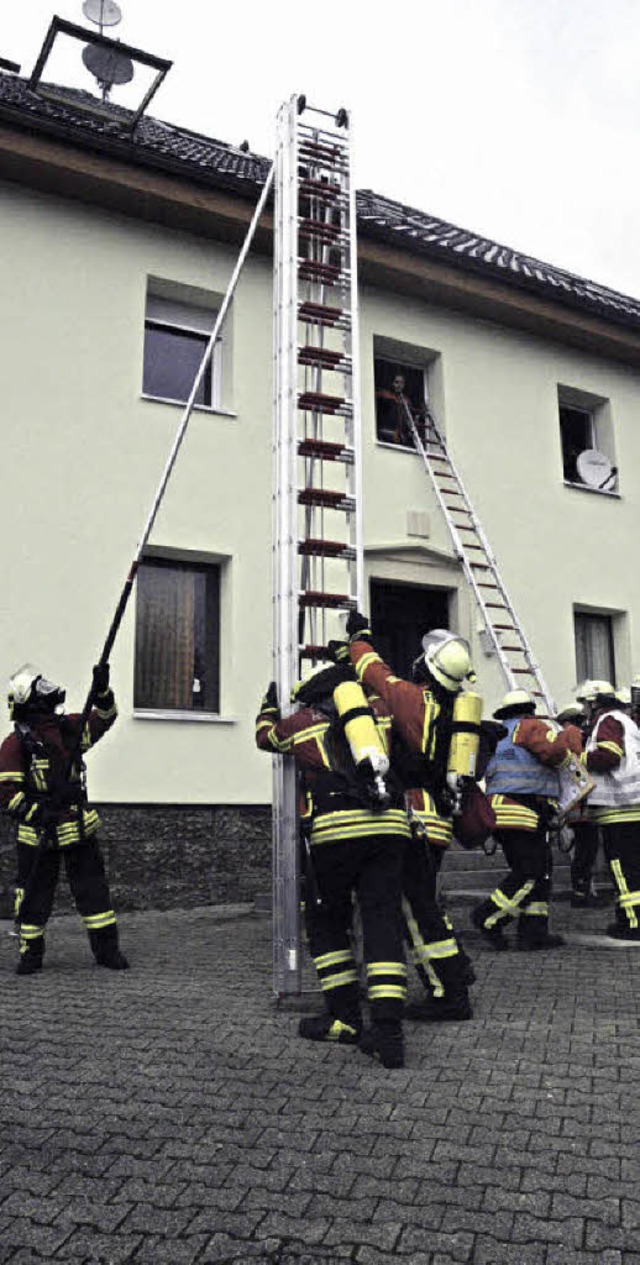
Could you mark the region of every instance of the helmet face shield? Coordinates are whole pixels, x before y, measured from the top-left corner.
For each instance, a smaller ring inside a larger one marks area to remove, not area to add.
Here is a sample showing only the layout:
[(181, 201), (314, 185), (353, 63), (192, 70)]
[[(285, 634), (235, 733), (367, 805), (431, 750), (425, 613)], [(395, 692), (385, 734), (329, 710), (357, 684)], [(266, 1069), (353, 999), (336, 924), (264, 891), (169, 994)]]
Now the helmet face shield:
[(24, 664), (10, 678), (7, 695), (10, 718), (18, 718), (32, 712), (52, 712), (65, 701), (66, 694), (65, 690), (42, 676), (32, 664)]
[(420, 663), (425, 666), (421, 669), (431, 675), (443, 688), (452, 693), (458, 693), (462, 688), (465, 680), (473, 682), (476, 678), (472, 663), (469, 643), (463, 638), (445, 629), (435, 629), (427, 633), (422, 640), (423, 655), (414, 663), (414, 679), (421, 679), (415, 674), (420, 672)]

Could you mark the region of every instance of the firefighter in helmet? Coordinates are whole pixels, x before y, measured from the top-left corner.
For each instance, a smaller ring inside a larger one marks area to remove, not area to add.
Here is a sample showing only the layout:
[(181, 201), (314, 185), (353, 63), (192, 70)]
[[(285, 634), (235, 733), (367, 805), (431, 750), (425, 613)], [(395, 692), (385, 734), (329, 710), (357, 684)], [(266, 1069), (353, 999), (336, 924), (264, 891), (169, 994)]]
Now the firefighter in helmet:
[[(379, 695), (391, 713), (397, 733), (392, 750), (393, 766), (404, 789), (412, 830), (412, 841), (406, 851), (403, 878), (403, 906), (406, 932), (416, 970), (426, 990), (426, 1001), (407, 1007), (407, 1017), (422, 1020), (467, 1020), (472, 1014), (468, 989), (476, 975), (437, 899), (437, 880), (442, 858), (452, 838), (455, 797), (446, 777), (453, 727), (454, 705), (466, 682), (475, 680), (468, 642), (445, 629), (435, 629), (423, 638), (421, 652), (413, 664), (411, 681), (399, 679), (374, 649), (369, 621), (362, 613), (351, 611), (345, 627), (350, 640), (347, 651), (360, 681)], [(344, 654), (339, 643), (334, 643), (333, 655)]]
[(486, 789), (497, 820), (495, 835), (503, 850), (510, 871), (499, 886), (472, 911), (472, 921), (495, 950), (508, 949), (503, 930), (516, 919), (518, 947), (523, 950), (554, 949), (564, 944), (563, 936), (550, 934), (548, 926), (552, 860), (548, 829), (560, 789), (557, 771), (581, 750), (580, 736), (576, 728), (561, 730), (535, 714), (535, 701), (525, 690), (515, 689), (505, 695), (493, 717), (504, 724), (506, 731), (486, 769)]
[(621, 705), (613, 685), (605, 680), (591, 680), (583, 687), (584, 702), (591, 725), (583, 760), (596, 785), (589, 797), (590, 811), (602, 834), (603, 848), (611, 873), (616, 893), (615, 921), (607, 927), (607, 934), (615, 939), (640, 942), (640, 732), (637, 721), (640, 704), (640, 690), (634, 681), (631, 688), (631, 716)]
[(84, 731), (80, 734), (81, 714), (64, 714), (65, 690), (50, 681), (30, 665), (24, 665), (10, 679), (8, 694), (9, 711), (15, 727), (0, 747), (0, 806), (17, 824), (17, 860), (16, 921), (19, 928), (20, 952), (17, 974), (30, 975), (42, 969), (45, 944), (45, 928), (51, 912), (62, 856), (74, 901), (87, 929), (91, 949), (98, 965), (117, 970), (126, 969), (129, 963), (119, 947), (115, 912), (112, 908), (104, 865), (96, 834), (100, 823), (96, 811), (86, 804), (83, 755), (113, 726), (117, 712), (106, 663), (93, 669), (92, 705)]
[[(571, 889), (570, 906), (580, 909), (598, 907), (608, 903), (609, 897), (606, 893), (601, 896), (596, 890), (593, 875), (600, 845), (600, 831), (589, 808), (588, 798), (584, 798), (567, 814), (566, 823), (572, 834), (570, 869)], [(583, 748), (587, 740), (589, 732), (589, 724), (584, 703), (584, 689), (589, 683), (577, 686), (574, 703), (570, 703), (555, 716), (556, 722), (564, 728), (572, 727), (577, 729)]]
[[(409, 827), (400, 792), (390, 778), (388, 752), (391, 720), (378, 699), (366, 700), (350, 665), (323, 664), (294, 688), (292, 700), (298, 709), (282, 718), (275, 683), (269, 686), (256, 721), (256, 741), (259, 749), (294, 759), (301, 773), (301, 815), (308, 833), (313, 883), (319, 899), (305, 901), (308, 942), (325, 1001), (326, 1014), (301, 1019), (298, 1033), (307, 1040), (357, 1045), (388, 1068), (403, 1066), (404, 1052), (401, 1020), (406, 989), (401, 910), (401, 874)], [(352, 940), (353, 896), (360, 909), (371, 1028), (363, 1032), (357, 969)]]

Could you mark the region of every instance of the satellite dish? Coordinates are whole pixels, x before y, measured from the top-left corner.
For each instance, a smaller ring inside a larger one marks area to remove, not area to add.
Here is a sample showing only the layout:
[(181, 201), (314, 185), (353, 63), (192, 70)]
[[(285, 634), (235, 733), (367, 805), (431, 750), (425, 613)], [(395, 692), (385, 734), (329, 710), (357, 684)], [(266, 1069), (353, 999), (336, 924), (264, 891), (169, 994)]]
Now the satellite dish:
[(113, 50), (91, 45), (87, 45), (82, 52), (82, 60), (86, 67), (102, 87), (109, 88), (116, 84), (121, 85), (128, 83), (133, 79), (134, 73), (133, 63), (130, 58)]
[(84, 0), (82, 7), (84, 15), (91, 21), (100, 26), (115, 26), (121, 21), (122, 15), (119, 7), (115, 0)]
[(614, 468), (606, 455), (595, 449), (587, 449), (580, 453), (576, 459), (576, 466), (579, 477), (584, 483), (593, 488), (602, 489), (612, 478), (615, 474)]

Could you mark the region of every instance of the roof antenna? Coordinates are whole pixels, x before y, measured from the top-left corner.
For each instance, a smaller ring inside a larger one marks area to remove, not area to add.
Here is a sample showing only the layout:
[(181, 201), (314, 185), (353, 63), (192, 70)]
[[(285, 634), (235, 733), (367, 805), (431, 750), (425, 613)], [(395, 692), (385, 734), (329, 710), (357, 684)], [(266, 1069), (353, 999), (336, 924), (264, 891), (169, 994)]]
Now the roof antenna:
[[(82, 50), (82, 60), (85, 66), (97, 81), (102, 93), (102, 102), (107, 102), (113, 85), (122, 85), (130, 82), (134, 75), (133, 63), (130, 58), (111, 49), (102, 48), (89, 44)], [(104, 32), (104, 26), (113, 27), (120, 23), (122, 15), (119, 5), (113, 0), (84, 0), (82, 7), (85, 17), (98, 26), (102, 36)]]

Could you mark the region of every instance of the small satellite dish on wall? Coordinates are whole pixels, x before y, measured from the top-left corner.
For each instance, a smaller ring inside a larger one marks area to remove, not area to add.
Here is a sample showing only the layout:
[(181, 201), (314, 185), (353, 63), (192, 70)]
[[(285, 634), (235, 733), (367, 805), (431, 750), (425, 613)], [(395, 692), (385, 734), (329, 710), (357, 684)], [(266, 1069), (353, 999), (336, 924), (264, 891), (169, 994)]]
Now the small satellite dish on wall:
[(606, 455), (595, 449), (586, 449), (576, 457), (576, 466), (579, 477), (584, 483), (593, 488), (602, 489), (614, 478), (616, 471)]
[(100, 26), (115, 26), (121, 21), (122, 15), (119, 7), (115, 0), (84, 0), (82, 7), (85, 17), (89, 20)]

